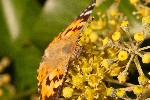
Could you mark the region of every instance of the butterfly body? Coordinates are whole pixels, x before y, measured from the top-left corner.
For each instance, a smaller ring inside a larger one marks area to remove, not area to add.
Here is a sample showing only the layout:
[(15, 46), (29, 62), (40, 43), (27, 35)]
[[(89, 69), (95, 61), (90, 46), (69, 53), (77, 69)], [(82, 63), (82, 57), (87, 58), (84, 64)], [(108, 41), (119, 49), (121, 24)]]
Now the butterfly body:
[(38, 71), (38, 77), (37, 75), (38, 83), (38, 91), (40, 95), (40, 100), (58, 100), (61, 90), (63, 81), (65, 77), (65, 75), (67, 71), (68, 64), (76, 58), (76, 56), (80, 54), (81, 48), (78, 44), (77, 42), (79, 38), (81, 31), (86, 23), (87, 20), (93, 9), (95, 4), (95, 0), (93, 0), (89, 7), (88, 7), (66, 28), (64, 32), (60, 33), (49, 45), (45, 51), (43, 58), (43, 60), (40, 64)]

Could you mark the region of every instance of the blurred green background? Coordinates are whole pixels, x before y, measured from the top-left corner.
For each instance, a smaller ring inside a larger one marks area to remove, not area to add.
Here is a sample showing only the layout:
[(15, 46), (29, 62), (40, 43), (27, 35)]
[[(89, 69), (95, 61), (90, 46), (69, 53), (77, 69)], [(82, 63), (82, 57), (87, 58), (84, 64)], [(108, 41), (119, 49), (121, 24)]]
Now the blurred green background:
[[(0, 74), (9, 73), (11, 77), (10, 83), (13, 88), (14, 86), (14, 90), (10, 91), (6, 86), (1, 87), (3, 90), (3, 94), (4, 95), (0, 96), (0, 100), (18, 99), (22, 100), (26, 100), (31, 99), (31, 95), (36, 94), (37, 94), (37, 78), (36, 80), (38, 66), (41, 60), (44, 51), (47, 46), (53, 39), (58, 33), (62, 32), (73, 19), (79, 15), (82, 10), (92, 1), (90, 0), (46, 0), (48, 1), (42, 0), (0, 0), (0, 56), (1, 60), (5, 56), (10, 58), (11, 64)], [(132, 15), (132, 11), (135, 10), (133, 6), (130, 5), (128, 0), (122, 0), (120, 6), (120, 11), (125, 13), (129, 18), (128, 19), (130, 20), (134, 18)], [(107, 8), (112, 4), (114, 0), (104, 0), (104, 2), (102, 2), (101, 6), (97, 8), (95, 8), (93, 15), (96, 15), (96, 11), (101, 11), (104, 13), (106, 13)]]

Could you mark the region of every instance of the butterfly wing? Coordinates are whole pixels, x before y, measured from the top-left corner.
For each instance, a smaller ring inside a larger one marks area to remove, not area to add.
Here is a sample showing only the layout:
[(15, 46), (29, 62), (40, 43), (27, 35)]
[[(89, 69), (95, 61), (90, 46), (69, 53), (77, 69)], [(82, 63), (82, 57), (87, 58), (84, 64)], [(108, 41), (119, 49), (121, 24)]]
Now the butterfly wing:
[(74, 20), (65, 30), (61, 35), (67, 37), (72, 36), (75, 35), (73, 36), (78, 36), (79, 34), (79, 33), (83, 27), (84, 25), (87, 21), (89, 17), (92, 12), (95, 5), (96, 0), (93, 0), (89, 6), (84, 10), (83, 11), (78, 17), (74, 19)]
[(67, 70), (68, 64), (69, 63), (71, 58), (74, 58), (74, 53), (76, 53), (76, 49), (77, 41), (79, 37), (79, 34), (81, 30), (87, 21), (88, 18), (92, 12), (93, 9), (95, 4), (96, 0), (93, 0), (91, 4), (75, 19), (74, 20), (65, 30), (65, 31), (61, 33), (50, 43), (48, 47), (45, 51), (43, 58), (43, 60), (40, 64), (38, 71), (38, 77), (37, 75), (38, 83), (38, 91), (40, 95), (40, 100), (58, 100), (60, 94), (63, 81), (65, 74)]

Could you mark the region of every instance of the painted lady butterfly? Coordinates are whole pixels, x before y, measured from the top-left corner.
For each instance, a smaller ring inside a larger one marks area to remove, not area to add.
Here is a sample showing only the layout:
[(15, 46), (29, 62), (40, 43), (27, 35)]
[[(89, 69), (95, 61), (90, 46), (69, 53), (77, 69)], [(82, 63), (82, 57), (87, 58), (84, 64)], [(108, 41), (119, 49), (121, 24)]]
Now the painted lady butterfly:
[(38, 77), (37, 75), (38, 83), (38, 91), (40, 96), (40, 100), (56, 100), (58, 99), (61, 92), (62, 84), (65, 77), (65, 75), (67, 71), (68, 64), (72, 61), (80, 54), (81, 48), (78, 44), (77, 42), (79, 38), (80, 33), (87, 21), (95, 5), (96, 0), (93, 0), (91, 4), (75, 19), (74, 20), (65, 30), (65, 31), (61, 33), (50, 43), (48, 47), (45, 51), (45, 53), (43, 57), (43, 61), (40, 64), (38, 71)]

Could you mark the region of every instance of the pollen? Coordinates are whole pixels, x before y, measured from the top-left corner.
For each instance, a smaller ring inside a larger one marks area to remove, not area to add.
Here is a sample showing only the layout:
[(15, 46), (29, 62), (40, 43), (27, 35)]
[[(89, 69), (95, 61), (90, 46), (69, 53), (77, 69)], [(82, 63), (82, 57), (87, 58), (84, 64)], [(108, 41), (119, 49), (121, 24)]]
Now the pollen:
[(144, 34), (142, 32), (138, 32), (134, 35), (134, 39), (138, 42), (140, 42), (144, 40)]
[(128, 57), (128, 53), (125, 51), (120, 51), (118, 55), (118, 59), (121, 61), (123, 61), (127, 59)]
[(112, 36), (112, 38), (114, 41), (118, 41), (119, 40), (121, 36), (120, 32), (116, 31), (118, 32), (115, 32)]

